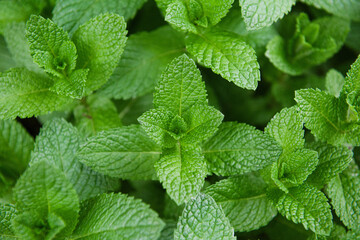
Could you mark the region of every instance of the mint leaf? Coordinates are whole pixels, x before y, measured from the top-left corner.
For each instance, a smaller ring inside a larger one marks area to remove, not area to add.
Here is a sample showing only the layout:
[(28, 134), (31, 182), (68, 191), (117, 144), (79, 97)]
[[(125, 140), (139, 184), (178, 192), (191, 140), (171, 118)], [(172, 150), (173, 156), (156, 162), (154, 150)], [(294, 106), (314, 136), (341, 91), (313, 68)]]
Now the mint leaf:
[[(79, 200), (77, 195), (71, 184), (67, 180), (64, 174), (59, 170), (44, 161), (40, 161), (34, 164), (24, 172), (24, 173), (19, 179), (14, 189), (14, 198), (16, 202), (16, 209), (21, 212), (33, 211), (37, 213), (41, 219), (47, 219), (49, 214), (54, 214), (62, 219), (66, 226), (57, 236), (61, 237), (72, 232), (76, 225), (79, 209)], [(48, 227), (46, 226), (33, 226), (35, 232), (37, 228)]]
[(239, 3), (241, 7), (241, 12), (245, 22), (248, 30), (253, 30), (260, 29), (264, 27), (269, 26), (273, 23), (280, 19), (291, 10), (292, 6), (295, 4), (296, 0), (263, 0), (261, 1), (257, 0), (240, 0)]
[(100, 193), (106, 192), (110, 190), (115, 190), (119, 187), (119, 183), (117, 179), (113, 179), (93, 171), (89, 168), (80, 163), (76, 155), (77, 152), (84, 141), (78, 130), (69, 123), (62, 119), (55, 119), (45, 123), (36, 139), (35, 148), (33, 152), (32, 151), (30, 166), (40, 161), (45, 161), (62, 171), (65, 175), (67, 179), (78, 193), (80, 200), (83, 200), (95, 196)]
[[(191, 22), (191, 17), (188, 15), (190, 15), (188, 11), (187, 4), (185, 1), (179, 0), (174, 0), (176, 1), (169, 2), (169, 4), (166, 9), (165, 20), (171, 24), (174, 28), (180, 31), (188, 32), (197, 33), (197, 29), (195, 25)], [(196, 1), (193, 2), (197, 3)]]
[(192, 60), (186, 55), (184, 54), (179, 57), (175, 58), (165, 69), (157, 86), (155, 89), (153, 102), (155, 108), (162, 107), (166, 108), (181, 117), (183, 113), (196, 104), (207, 104), (205, 85), (201, 78), (200, 72), (197, 68), (193, 60)]
[(342, 99), (337, 98), (325, 92), (319, 90), (309, 89), (296, 90), (295, 99), (297, 102), (300, 110), (300, 114), (305, 123), (305, 125), (318, 139), (326, 141), (331, 144), (348, 144), (357, 145), (360, 143), (359, 134), (359, 126), (351, 122), (346, 122), (348, 113), (347, 111), (348, 107), (345, 101)]
[(11, 227), (11, 223), (12, 219), (14, 219), (17, 213), (17, 212), (14, 205), (10, 204), (4, 204), (0, 203), (0, 235), (1, 239), (5, 239), (4, 240), (16, 238), (14, 235), (14, 233)]
[(234, 237), (234, 230), (231, 226), (230, 222), (226, 217), (221, 207), (217, 205), (213, 198), (205, 194), (200, 193), (194, 198), (186, 204), (185, 208), (182, 215), (179, 219), (177, 227), (174, 234), (174, 240), (185, 239), (221, 239), (225, 240), (229, 239), (233, 240), (237, 238)]
[(146, 133), (142, 130), (140, 126), (132, 125), (131, 126), (123, 127), (101, 132), (97, 135), (88, 139), (86, 143), (81, 148), (78, 154), (80, 161), (89, 166), (96, 171), (104, 174), (125, 179), (153, 179), (155, 175), (154, 166), (155, 161), (158, 160), (161, 153), (160, 149), (152, 140), (147, 137)]
[(356, 61), (351, 65), (351, 69), (348, 71), (342, 91), (343, 94), (347, 96), (347, 102), (356, 112), (360, 113), (360, 104), (359, 100), (360, 90), (360, 57), (358, 57)]
[(117, 67), (107, 83), (100, 90), (101, 93), (109, 97), (117, 99), (127, 99), (141, 96), (153, 90), (156, 83), (166, 66), (173, 58), (177, 57), (185, 51), (183, 36), (168, 26), (163, 26), (151, 32), (143, 32), (131, 35), (128, 40), (123, 54)]
[(160, 233), (165, 224), (159, 218), (156, 212), (150, 209), (149, 206), (139, 200), (120, 193), (115, 194), (103, 194), (84, 202), (81, 207), (79, 222), (71, 238), (74, 239), (130, 239), (157, 239), (160, 235)]
[(330, 210), (330, 206), (327, 201), (327, 199), (323, 193), (312, 186), (304, 184), (300, 186), (289, 189), (289, 193), (285, 193), (278, 190), (271, 192), (269, 196), (276, 206), (279, 212), (284, 216), (295, 223), (302, 223), (305, 229), (309, 229), (318, 234), (323, 235), (329, 235), (332, 227), (332, 215)]
[(206, 67), (211, 68), (215, 73), (219, 74), (224, 78), (238, 86), (244, 88), (254, 90), (256, 89), (260, 78), (259, 64), (256, 57), (255, 51), (237, 35), (232, 33), (231, 33), (214, 29), (198, 35), (189, 34), (186, 39), (186, 46), (188, 51), (195, 56), (198, 62)]
[(238, 124), (234, 122), (227, 122), (220, 125), (219, 130), (203, 145), (203, 152), (208, 165), (209, 170), (219, 175), (226, 176), (254, 171), (261, 169), (269, 165), (278, 159), (281, 153), (281, 148), (274, 140), (267, 135), (251, 126), (244, 124)]
[(128, 0), (118, 1), (106, 0), (100, 1), (92, 0), (88, 1), (76, 0), (58, 0), (53, 11), (53, 18), (54, 22), (60, 26), (71, 35), (83, 24), (89, 20), (101, 14), (108, 13), (114, 13), (124, 17), (125, 21), (129, 20), (135, 16), (136, 12), (147, 0)]
[[(98, 16), (90, 20), (78, 28), (73, 37), (73, 40), (77, 48), (78, 52), (77, 68), (88, 68), (89, 70), (86, 83), (86, 93), (96, 90), (106, 82), (113, 72), (119, 60), (124, 48), (126, 40), (126, 24), (123, 17), (120, 17), (119, 15), (107, 13)], [(110, 50), (112, 54), (108, 54)]]
[(339, 97), (345, 81), (343, 76), (341, 73), (334, 69), (331, 69), (327, 72), (326, 77), (326, 90), (332, 95), (336, 97)]
[(0, 71), (5, 71), (11, 68), (17, 67), (16, 66), (17, 64), (13, 59), (10, 52), (9, 51), (6, 45), (6, 43), (4, 39), (2, 38), (0, 38), (0, 59), (2, 60), (0, 63)]
[(70, 102), (70, 99), (57, 95), (48, 89), (54, 84), (50, 79), (24, 69), (12, 69), (4, 73), (0, 73), (0, 118), (30, 117), (37, 115), (44, 114), (57, 109)]
[(266, 195), (266, 183), (258, 176), (247, 174), (222, 180), (206, 188), (205, 193), (211, 196), (222, 208), (225, 214), (229, 219), (231, 224), (235, 230), (240, 232), (251, 231), (258, 229), (263, 226), (267, 225), (277, 214), (277, 210), (268, 199)]
[(200, 190), (204, 183), (204, 179), (206, 175), (206, 166), (202, 155), (200, 147), (191, 146), (185, 145), (178, 141), (177, 146), (166, 151), (155, 164), (155, 168), (159, 179), (169, 195), (178, 205), (188, 201), (190, 198), (195, 196)]

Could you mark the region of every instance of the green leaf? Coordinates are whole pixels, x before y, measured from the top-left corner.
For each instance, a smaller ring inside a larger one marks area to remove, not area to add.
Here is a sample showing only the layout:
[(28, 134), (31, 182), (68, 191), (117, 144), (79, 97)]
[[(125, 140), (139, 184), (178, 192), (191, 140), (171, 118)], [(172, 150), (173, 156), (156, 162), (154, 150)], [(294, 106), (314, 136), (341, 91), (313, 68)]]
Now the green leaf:
[(300, 110), (300, 114), (305, 123), (305, 127), (311, 130), (315, 137), (321, 140), (326, 141), (331, 144), (349, 144), (356, 145), (360, 144), (359, 134), (360, 130), (358, 125), (356, 123), (346, 122), (348, 113), (348, 107), (345, 101), (342, 99), (337, 98), (325, 92), (319, 90), (309, 89), (303, 89), (301, 90), (297, 90), (295, 94), (295, 99)]
[(177, 114), (181, 117), (183, 113), (196, 104), (207, 104), (205, 85), (201, 78), (200, 70), (196, 66), (194, 61), (190, 59), (187, 55), (184, 54), (176, 58), (170, 63), (169, 63), (162, 75), (155, 90), (153, 103), (155, 108), (163, 107), (171, 111), (175, 114)]
[(81, 68), (83, 69), (88, 68), (89, 70), (86, 83), (86, 92), (88, 93), (101, 87), (109, 78), (113, 72), (119, 60), (125, 46), (127, 30), (126, 29), (126, 24), (123, 17), (120, 17), (119, 15), (107, 13), (98, 16), (90, 20), (78, 28), (73, 37), (73, 40), (77, 48), (78, 52), (77, 68)]
[(327, 194), (331, 200), (331, 203), (334, 208), (336, 213), (344, 224), (347, 227), (352, 230), (360, 230), (360, 211), (359, 207), (360, 203), (360, 195), (358, 190), (360, 187), (360, 172), (357, 168), (354, 173), (347, 169), (343, 173), (339, 174), (331, 180), (326, 189)]
[(230, 221), (235, 230), (240, 232), (251, 231), (258, 229), (263, 226), (267, 225), (277, 214), (277, 210), (268, 199), (266, 195), (266, 183), (258, 176), (247, 174), (222, 180), (206, 188), (205, 193), (209, 195), (219, 204)]
[(327, 91), (332, 95), (336, 97), (339, 97), (345, 81), (343, 76), (341, 73), (334, 69), (331, 69), (327, 72), (326, 77), (326, 84), (325, 86)]
[(12, 219), (14, 219), (17, 213), (17, 212), (14, 205), (10, 204), (4, 204), (0, 203), (0, 238), (4, 240), (16, 239), (15, 238), (14, 233), (11, 227), (11, 223)]
[(36, 139), (35, 150), (32, 152), (30, 166), (40, 161), (45, 161), (62, 171), (79, 195), (80, 200), (82, 200), (95, 196), (100, 193), (116, 190), (119, 186), (119, 181), (93, 171), (89, 168), (80, 163), (76, 155), (77, 152), (84, 141), (78, 130), (69, 123), (62, 119), (55, 119), (45, 123)]
[(278, 190), (271, 192), (269, 196), (276, 206), (279, 212), (284, 216), (295, 223), (302, 223), (305, 229), (309, 229), (318, 234), (323, 235), (329, 235), (332, 227), (332, 216), (329, 204), (325, 195), (314, 187), (309, 185), (304, 184), (300, 186), (289, 189), (289, 193), (285, 193)]
[(360, 55), (355, 62), (351, 65), (351, 69), (348, 71), (342, 91), (343, 94), (347, 96), (347, 101), (350, 106), (359, 114), (360, 114), (360, 98), (359, 100), (360, 94)]
[(191, 18), (185, 1), (179, 0), (174, 0), (176, 1), (169, 2), (169, 4), (166, 9), (165, 20), (171, 24), (174, 28), (180, 31), (188, 32), (197, 33), (197, 29), (195, 25), (191, 22)]
[(145, 132), (137, 125), (126, 126), (102, 132), (95, 136), (88, 139), (86, 143), (81, 148), (78, 154), (80, 161), (89, 166), (93, 169), (104, 174), (125, 179), (153, 179), (155, 175), (154, 166), (155, 161), (158, 160), (161, 153), (160, 149), (152, 140), (148, 138)]
[(158, 240), (173, 240), (174, 238), (174, 230), (175, 230), (177, 226), (177, 222), (174, 220), (165, 219), (164, 221), (166, 225), (165, 226), (162, 231), (160, 237), (159, 236)]
[(188, 51), (195, 56), (198, 62), (206, 67), (211, 68), (215, 73), (219, 74), (224, 78), (240, 87), (252, 90), (256, 90), (260, 77), (259, 64), (254, 50), (246, 43), (242, 40), (240, 36), (233, 33), (217, 30), (219, 29), (213, 29), (199, 35), (189, 34), (186, 39), (186, 46)]
[(92, 94), (85, 99), (82, 105), (77, 106), (74, 110), (75, 123), (77, 127), (82, 134), (86, 136), (92, 136), (102, 131), (107, 130), (121, 126), (122, 124), (115, 105), (109, 98), (102, 96), (98, 94)]
[(198, 239), (206, 239), (233, 240), (237, 239), (234, 236), (234, 230), (231, 225), (229, 221), (226, 217), (221, 207), (217, 205), (213, 198), (207, 195), (200, 193), (194, 198), (186, 204), (185, 208), (182, 215), (179, 219), (177, 227), (174, 234), (174, 240), (185, 239), (189, 240)]
[(81, 207), (79, 223), (71, 238), (72, 239), (86, 239), (90, 240), (94, 239), (117, 239), (121, 240), (130, 239), (157, 239), (160, 235), (160, 233), (165, 224), (161, 221), (156, 212), (150, 209), (149, 206), (139, 200), (120, 193), (115, 194), (103, 194), (84, 202)]
[(346, 147), (340, 146), (336, 147), (322, 143), (310, 143), (308, 147), (318, 152), (319, 156), (319, 161), (318, 165), (313, 173), (308, 177), (307, 182), (312, 184), (321, 188), (326, 184), (330, 182), (330, 180), (337, 176), (337, 174), (342, 172), (349, 164), (352, 159), (353, 154), (351, 150)]
[(264, 131), (274, 138), (281, 146), (285, 154), (303, 148), (305, 141), (304, 136), (303, 123), (297, 110), (294, 106), (291, 108), (285, 108), (275, 115), (268, 124)]
[(57, 109), (70, 102), (70, 99), (65, 97), (59, 96), (48, 89), (54, 84), (50, 79), (24, 69), (12, 69), (4, 73), (0, 73), (0, 118), (12, 118), (19, 117), (24, 118), (44, 114)]
[[(14, 197), (16, 204), (16, 209), (22, 212), (33, 211), (38, 213), (40, 219), (47, 219), (49, 214), (55, 214), (63, 220), (66, 226), (57, 236), (63, 236), (72, 232), (76, 225), (79, 211), (79, 200), (77, 195), (71, 184), (67, 180), (64, 174), (59, 170), (44, 161), (40, 161), (34, 164), (24, 172), (24, 173), (19, 179), (14, 189)], [(45, 226), (32, 226), (38, 228), (47, 227)]]
[(127, 99), (141, 96), (149, 92), (153, 91), (155, 84), (160, 77), (161, 73), (169, 62), (174, 58), (177, 57), (185, 51), (183, 36), (168, 26), (163, 26), (151, 32), (144, 32), (133, 34), (129, 37), (123, 54), (120, 61), (109, 80), (99, 91), (106, 96), (117, 99)]
[(356, 21), (360, 21), (360, 3), (356, 0), (344, 0), (340, 1), (324, 0), (300, 0), (306, 3), (314, 6), (318, 8), (323, 9), (328, 12), (340, 17), (345, 18), (351, 19)]
[(239, 3), (241, 7), (241, 12), (245, 22), (248, 30), (253, 30), (260, 29), (264, 27), (269, 26), (273, 23), (280, 19), (291, 10), (292, 6), (295, 4), (296, 0), (240, 0)]
[(159, 179), (162, 184), (171, 198), (179, 205), (187, 201), (192, 197), (196, 196), (204, 184), (204, 179), (206, 175), (206, 165), (202, 156), (200, 147), (184, 145), (178, 140), (177, 146), (164, 152), (161, 157), (155, 164), (155, 168)]
[(8, 69), (16, 67), (17, 63), (14, 61), (12, 56), (11, 53), (10, 53), (5, 41), (3, 38), (0, 38), (0, 60), (1, 58), (0, 65), (0, 72), (2, 72), (8, 70)]
[(134, 17), (137, 11), (147, 0), (124, 0), (120, 1), (106, 0), (99, 1), (93, 0), (88, 1), (76, 0), (58, 0), (53, 11), (53, 18), (54, 22), (60, 26), (71, 35), (83, 24), (89, 20), (101, 14), (108, 13), (114, 13), (124, 17), (125, 21), (126, 21)]
[(278, 159), (281, 153), (281, 147), (270, 137), (254, 127), (244, 124), (238, 124), (234, 122), (227, 122), (220, 125), (219, 130), (204, 144), (203, 149), (204, 156), (207, 161), (209, 170), (218, 175), (226, 176), (254, 171), (261, 169), (269, 165)]

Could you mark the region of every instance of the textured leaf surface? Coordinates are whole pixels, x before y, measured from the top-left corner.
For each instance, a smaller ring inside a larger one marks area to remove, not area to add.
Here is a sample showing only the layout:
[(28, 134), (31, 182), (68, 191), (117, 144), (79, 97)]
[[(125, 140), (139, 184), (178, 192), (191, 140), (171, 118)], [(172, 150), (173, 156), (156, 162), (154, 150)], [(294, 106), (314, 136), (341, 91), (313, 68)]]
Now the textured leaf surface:
[(222, 180), (206, 188), (205, 193), (211, 196), (222, 208), (225, 214), (229, 219), (231, 224), (235, 230), (240, 232), (256, 230), (257, 229), (268, 224), (277, 214), (277, 210), (268, 199), (266, 195), (266, 183), (259, 177), (249, 174), (247, 175), (243, 175)]
[(89, 240), (102, 239), (117, 239), (121, 240), (130, 239), (157, 239), (160, 235), (160, 233), (165, 224), (161, 221), (156, 212), (150, 209), (149, 206), (137, 199), (118, 193), (119, 194), (103, 194), (84, 202), (81, 207), (79, 223), (71, 239), (85, 239)]
[(319, 90), (305, 89), (296, 91), (295, 96), (295, 100), (297, 101), (300, 111), (301, 116), (305, 123), (305, 126), (318, 138), (332, 144), (344, 144), (346, 143), (356, 145), (360, 144), (359, 134), (360, 128), (355, 124), (343, 122), (347, 117), (347, 110), (348, 108), (346, 102), (334, 97), (327, 93)]
[(124, 0), (120, 1), (106, 0), (99, 1), (95, 0), (86, 1), (80, 0), (60, 0), (56, 2), (55, 7), (53, 11), (53, 19), (55, 23), (62, 27), (71, 35), (83, 24), (92, 18), (105, 13), (114, 13), (124, 17), (125, 21), (126, 21), (134, 17), (137, 10), (143, 5), (146, 0)]
[(339, 97), (344, 84), (344, 78), (342, 74), (336, 70), (335, 69), (331, 69), (327, 72), (326, 77), (326, 90), (332, 95), (336, 97)]
[(153, 90), (156, 83), (160, 77), (161, 73), (172, 59), (178, 56), (185, 51), (185, 45), (183, 41), (183, 36), (168, 26), (165, 26), (157, 29), (151, 32), (144, 32), (131, 35), (128, 40), (123, 54), (113, 74), (105, 85), (100, 89), (101, 93), (109, 97), (117, 99), (121, 98), (126, 99), (141, 96)]
[(205, 158), (207, 161), (209, 170), (219, 175), (230, 176), (228, 175), (240, 174), (261, 169), (269, 165), (278, 159), (282, 151), (280, 146), (270, 137), (254, 127), (244, 124), (239, 124), (232, 122), (227, 122), (220, 125), (218, 132), (207, 141), (203, 147), (203, 151)]
[(165, 20), (171, 24), (174, 28), (180, 31), (188, 32), (197, 33), (197, 29), (195, 25), (191, 21), (191, 17), (188, 11), (188, 9), (185, 1), (180, 0), (176, 0), (168, 3), (166, 10), (165, 19)]
[(309, 229), (318, 234), (323, 235), (329, 235), (332, 227), (332, 215), (330, 209), (330, 205), (328, 204), (326, 196), (320, 191), (314, 187), (305, 184), (300, 186), (289, 189), (289, 193), (285, 193), (280, 191), (274, 192), (269, 196), (274, 202), (279, 212), (284, 216), (295, 223), (302, 223), (305, 229)]
[(78, 28), (73, 37), (73, 39), (78, 51), (77, 68), (88, 68), (89, 72), (87, 77), (86, 88), (88, 92), (95, 90), (104, 84), (112, 74), (119, 60), (125, 46), (127, 30), (126, 29), (126, 24), (123, 17), (115, 14), (106, 13), (98, 16), (90, 20), (80, 27)]
[(239, 2), (241, 7), (242, 15), (247, 26), (247, 29), (252, 30), (259, 29), (270, 25), (280, 19), (291, 10), (292, 6), (295, 4), (296, 0), (240, 0)]
[(360, 57), (358, 57), (356, 61), (351, 65), (351, 69), (348, 71), (342, 91), (346, 96), (347, 94), (347, 99), (346, 99), (349, 105), (359, 114), (360, 112), (360, 104), (359, 100), (360, 92)]
[(217, 205), (213, 198), (205, 194), (200, 193), (194, 198), (186, 204), (185, 208), (182, 215), (179, 219), (177, 227), (174, 234), (174, 239), (177, 240), (181, 239), (186, 240), (214, 239), (225, 240), (235, 240), (234, 234), (234, 230), (231, 226), (230, 222), (226, 217), (221, 207)]
[(13, 231), (11, 227), (11, 220), (15, 217), (17, 212), (16, 211), (15, 206), (11, 204), (4, 204), (0, 203), (0, 238), (4, 240), (12, 239), (16, 239), (15, 238)]
[(78, 130), (69, 123), (62, 119), (55, 119), (45, 123), (36, 139), (35, 148), (31, 156), (31, 165), (43, 160), (61, 170), (78, 193), (80, 200), (83, 200), (111, 190), (115, 190), (119, 187), (119, 183), (117, 179), (113, 179), (91, 170), (91, 169), (79, 162), (76, 154), (80, 146), (84, 141)]
[(164, 107), (180, 116), (194, 104), (207, 104), (205, 85), (201, 78), (201, 75), (194, 62), (186, 55), (184, 54), (175, 59), (167, 66), (160, 79), (154, 93), (154, 107)]
[(186, 47), (189, 52), (196, 57), (197, 61), (207, 67), (212, 69), (215, 73), (219, 74), (224, 78), (240, 87), (248, 89), (255, 90), (260, 80), (259, 64), (254, 50), (237, 35), (232, 33), (216, 30), (211, 30), (200, 35), (190, 34), (186, 39)]
[(44, 161), (39, 162), (34, 164), (24, 172), (24, 173), (19, 179), (14, 189), (14, 198), (16, 202), (16, 209), (20, 211), (36, 211), (41, 219), (46, 219), (49, 213), (53, 213), (60, 217), (67, 224), (60, 234), (70, 234), (75, 227), (77, 222), (79, 207), (79, 200), (77, 195), (71, 184), (67, 180), (64, 174), (59, 170)]
[(175, 149), (168, 150), (155, 164), (155, 168), (159, 179), (162, 184), (171, 198), (179, 205), (188, 201), (192, 197), (197, 195), (204, 183), (204, 179), (206, 175), (206, 165), (201, 154), (201, 148), (183, 145), (179, 142)]
[(4, 73), (0, 73), (0, 118), (12, 118), (19, 117), (23, 118), (35, 115), (45, 114), (49, 112), (60, 108), (65, 104), (71, 102), (68, 98), (60, 96), (48, 90), (54, 83), (49, 79), (24, 69), (13, 69)]
[(148, 138), (145, 132), (137, 125), (130, 125), (132, 126), (123, 127), (102, 132), (95, 136), (88, 139), (86, 143), (81, 148), (78, 155), (81, 162), (82, 162), (93, 169), (104, 174), (125, 179), (151, 179), (155, 177), (154, 162), (158, 160), (161, 153), (160, 149), (152, 140)]

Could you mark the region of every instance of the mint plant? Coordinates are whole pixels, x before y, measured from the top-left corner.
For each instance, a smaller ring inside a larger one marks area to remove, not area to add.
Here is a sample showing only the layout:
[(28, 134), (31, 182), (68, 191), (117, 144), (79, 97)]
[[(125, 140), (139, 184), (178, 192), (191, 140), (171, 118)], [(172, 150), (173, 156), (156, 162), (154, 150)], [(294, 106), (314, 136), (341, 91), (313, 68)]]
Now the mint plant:
[(160, 239), (262, 239), (266, 240), (305, 239), (360, 239), (360, 159), (359, 155), (360, 139), (360, 56), (359, 39), (360, 3), (355, 0), (330, 1), (324, 0), (238, 0), (148, 0), (96, 1), (66, 0), (0, 0), (0, 239)]

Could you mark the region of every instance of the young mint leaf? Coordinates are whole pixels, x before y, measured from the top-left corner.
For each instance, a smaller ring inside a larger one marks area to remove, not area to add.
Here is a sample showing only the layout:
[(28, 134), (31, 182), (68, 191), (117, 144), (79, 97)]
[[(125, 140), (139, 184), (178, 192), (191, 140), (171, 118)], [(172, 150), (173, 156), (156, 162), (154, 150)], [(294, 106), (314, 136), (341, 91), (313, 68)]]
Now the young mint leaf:
[(113, 72), (119, 60), (124, 48), (126, 40), (126, 24), (123, 17), (116, 14), (107, 13), (98, 16), (90, 20), (78, 28), (73, 37), (73, 40), (77, 48), (78, 52), (77, 68), (81, 68), (83, 69), (88, 68), (89, 70), (86, 83), (86, 93), (96, 90), (106, 82)]
[(351, 150), (346, 147), (340, 146), (336, 147), (323, 143), (315, 142), (307, 145), (308, 147), (318, 152), (319, 156), (319, 162), (314, 172), (307, 178), (307, 182), (321, 188), (326, 184), (330, 182), (330, 180), (337, 176), (337, 174), (342, 172), (348, 165), (352, 159), (353, 154)]
[(177, 144), (173, 149), (169, 149), (163, 152), (163, 154), (155, 164), (155, 168), (159, 179), (169, 195), (178, 205), (188, 201), (190, 198), (195, 196), (200, 190), (204, 183), (204, 179), (206, 175), (206, 165), (202, 156), (200, 147), (185, 145), (179, 140)]
[(270, 137), (254, 127), (244, 124), (238, 124), (234, 122), (227, 122), (220, 125), (219, 130), (203, 145), (203, 152), (210, 171), (218, 175), (226, 176), (254, 171), (261, 169), (269, 165), (278, 159), (281, 153), (281, 147)]
[(269, 196), (276, 206), (279, 212), (284, 216), (295, 223), (302, 223), (305, 229), (309, 229), (318, 234), (323, 235), (329, 235), (332, 227), (332, 215), (330, 210), (330, 206), (325, 195), (314, 187), (309, 185), (304, 184), (297, 187), (291, 188), (289, 189), (289, 193), (285, 193), (281, 191), (277, 190), (270, 192)]
[(4, 240), (16, 239), (15, 238), (14, 233), (11, 227), (11, 223), (12, 219), (14, 219), (17, 213), (17, 212), (14, 205), (10, 204), (4, 204), (0, 203), (0, 238)]
[(229, 240), (235, 240), (234, 231), (229, 221), (226, 217), (221, 207), (217, 205), (213, 198), (205, 194), (199, 193), (197, 196), (187, 203), (184, 210), (182, 215), (179, 219), (177, 227), (174, 234), (174, 240), (181, 240), (210, 239)]
[(327, 91), (332, 95), (336, 97), (339, 97), (345, 81), (343, 76), (341, 73), (334, 69), (331, 69), (327, 72), (326, 77), (326, 84), (325, 86)]
[(275, 115), (268, 124), (265, 129), (265, 132), (271, 136), (280, 144), (283, 149), (284, 153), (288, 153), (304, 147), (305, 140), (304, 137), (303, 123), (297, 110), (294, 106), (291, 108), (285, 108)]
[(248, 30), (253, 30), (260, 29), (264, 27), (269, 26), (273, 23), (280, 19), (291, 10), (292, 6), (295, 4), (296, 0), (240, 0), (239, 3), (241, 7), (241, 12), (245, 22)]
[(359, 191), (356, 190), (360, 188), (360, 172), (357, 168), (354, 172), (348, 169), (338, 175), (331, 180), (326, 189), (327, 194), (331, 200), (331, 203), (334, 208), (336, 213), (344, 224), (347, 227), (352, 230), (360, 230), (360, 211), (359, 207), (360, 201), (360, 196)]
[(254, 50), (240, 38), (240, 36), (233, 33), (222, 31), (218, 29), (213, 29), (198, 35), (189, 34), (186, 39), (186, 47), (189, 52), (196, 57), (197, 61), (207, 67), (212, 69), (215, 73), (219, 74), (224, 78), (238, 86), (244, 88), (254, 90), (256, 89), (260, 78), (259, 64)]
[(196, 104), (202, 104), (207, 105), (205, 85), (201, 78), (200, 72), (197, 68), (194, 61), (190, 59), (187, 55), (184, 54), (179, 57), (175, 58), (165, 69), (157, 86), (155, 89), (153, 102), (155, 108), (162, 107), (166, 108), (181, 117), (183, 113)]
[(311, 130), (312, 134), (319, 139), (327, 142), (331, 144), (349, 144), (356, 145), (360, 144), (359, 134), (360, 128), (356, 123), (346, 122), (348, 114), (348, 107), (346, 103), (343, 99), (335, 97), (325, 92), (319, 90), (309, 89), (296, 90), (295, 99), (297, 101), (301, 116), (304, 121), (307, 128)]
[(81, 105), (77, 106), (74, 110), (75, 124), (81, 133), (86, 136), (92, 136), (102, 131), (107, 130), (121, 126), (122, 124), (115, 105), (109, 98), (102, 96), (98, 94), (94, 94), (87, 97)]
[(161, 153), (160, 149), (152, 140), (148, 138), (145, 132), (137, 125), (130, 125), (132, 126), (123, 127), (101, 132), (95, 136), (88, 139), (86, 143), (81, 148), (78, 153), (79, 160), (96, 171), (108, 175), (125, 179), (152, 179), (155, 177), (154, 164), (156, 160), (158, 160)]
[(206, 188), (205, 193), (211, 196), (222, 208), (225, 214), (229, 219), (231, 224), (235, 230), (240, 232), (251, 231), (258, 229), (263, 226), (267, 225), (277, 214), (277, 210), (268, 199), (266, 195), (266, 184), (260, 177), (250, 174), (238, 176), (222, 180)]
[(74, 71), (66, 78), (62, 78), (56, 79), (55, 84), (49, 89), (59, 94), (60, 95), (68, 96), (74, 98), (80, 99), (84, 96), (85, 92), (86, 78), (89, 70), (87, 69), (79, 69)]
[(121, 240), (130, 239), (142, 239), (146, 240), (157, 239), (160, 235), (160, 233), (165, 224), (161, 221), (156, 212), (155, 212), (149, 208), (150, 207), (139, 200), (120, 193), (115, 194), (103, 194), (83, 202), (80, 213), (79, 222), (71, 238), (72, 239), (117, 239)]
[(195, 25), (191, 21), (191, 19), (187, 5), (187, 2), (186, 2), (182, 0), (175, 0), (171, 2), (170, 2), (166, 9), (165, 20), (171, 24), (174, 28), (181, 31), (188, 32), (197, 33), (197, 29)]
[(351, 69), (348, 71), (342, 91), (343, 94), (347, 96), (347, 102), (359, 115), (360, 113), (360, 103), (359, 99), (360, 91), (360, 55), (355, 62), (351, 65)]
[(101, 14), (108, 13), (114, 13), (124, 17), (125, 21), (126, 21), (134, 17), (137, 11), (147, 0), (124, 0), (120, 1), (106, 0), (99, 1), (93, 0), (88, 1), (76, 0), (58, 0), (53, 11), (53, 18), (54, 22), (60, 26), (71, 35), (83, 24), (89, 20)]
[(328, 12), (335, 15), (343, 18), (347, 18), (356, 21), (360, 21), (360, 4), (358, 1), (354, 0), (343, 0), (339, 1), (325, 0), (300, 0), (303, 2), (314, 6), (318, 8), (323, 9)]
[(4, 73), (0, 73), (0, 118), (30, 117), (37, 115), (44, 114), (57, 109), (70, 102), (70, 99), (65, 97), (60, 96), (50, 91), (49, 89), (53, 84), (52, 80), (43, 76), (27, 70), (18, 68), (20, 69), (12, 69)]
[(151, 32), (143, 32), (131, 35), (128, 40), (123, 54), (117, 67), (107, 83), (100, 90), (101, 93), (109, 97), (117, 99), (127, 99), (141, 96), (153, 90), (156, 83), (166, 66), (173, 58), (177, 57), (185, 51), (185, 46), (182, 35), (168, 26), (163, 26)]
[[(64, 174), (59, 170), (44, 161), (39, 161), (26, 170), (22, 176), (19, 179), (14, 189), (14, 197), (16, 204), (16, 209), (21, 212), (33, 211), (38, 213), (39, 218), (49, 221), (48, 216), (49, 214), (53, 214), (61, 218), (64, 222), (66, 226), (57, 236), (60, 237), (68, 234), (72, 232), (76, 225), (79, 211), (79, 200), (77, 195), (70, 182), (68, 182)], [(35, 232), (37, 228), (48, 227), (46, 226), (33, 226)]]
[(84, 141), (78, 130), (69, 123), (62, 119), (55, 119), (45, 123), (36, 139), (35, 148), (33, 152), (32, 151), (30, 166), (40, 161), (45, 161), (62, 171), (65, 175), (67, 179), (78, 193), (80, 200), (83, 200), (95, 196), (100, 193), (106, 192), (112, 190), (116, 190), (119, 186), (119, 181), (93, 171), (89, 168), (80, 163), (76, 155), (77, 152)]

